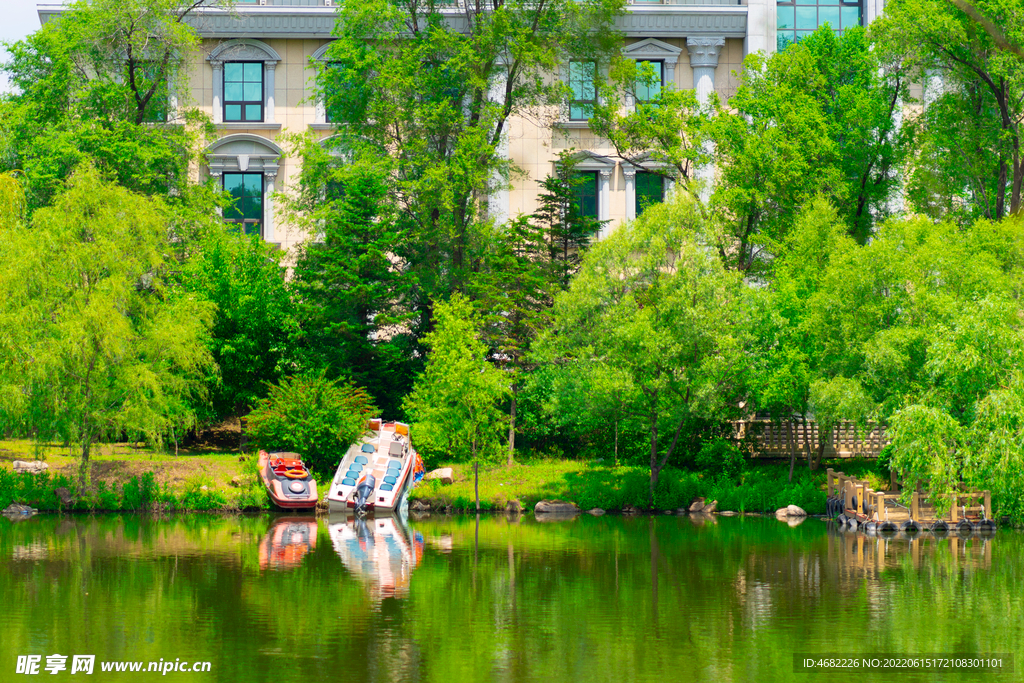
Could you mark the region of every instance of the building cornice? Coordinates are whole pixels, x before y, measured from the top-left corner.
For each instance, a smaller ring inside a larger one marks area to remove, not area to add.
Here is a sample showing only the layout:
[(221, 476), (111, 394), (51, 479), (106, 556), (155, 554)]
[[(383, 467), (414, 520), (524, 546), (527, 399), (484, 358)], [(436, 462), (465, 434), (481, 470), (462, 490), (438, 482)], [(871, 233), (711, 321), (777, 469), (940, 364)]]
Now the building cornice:
[[(189, 22), (204, 38), (219, 39), (249, 38), (270, 39), (280, 38), (311, 39), (330, 39), (335, 25), (337, 8), (317, 6), (255, 6), (237, 6), (233, 12), (210, 7), (199, 11)], [(745, 37), (747, 28), (747, 7), (743, 5), (629, 5), (625, 14), (616, 20), (615, 27), (627, 37), (675, 37), (707, 35), (741, 38)], [(61, 4), (38, 4), (37, 9), (41, 24), (60, 14), (65, 7)], [(454, 29), (458, 29), (466, 22), (458, 10), (452, 9), (450, 21)]]

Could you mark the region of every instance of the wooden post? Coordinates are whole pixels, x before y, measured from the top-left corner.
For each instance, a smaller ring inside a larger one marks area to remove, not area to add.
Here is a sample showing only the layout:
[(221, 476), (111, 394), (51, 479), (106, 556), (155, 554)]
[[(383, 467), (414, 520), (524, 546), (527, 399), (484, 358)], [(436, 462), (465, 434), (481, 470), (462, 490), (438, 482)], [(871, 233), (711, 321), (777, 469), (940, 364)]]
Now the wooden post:
[(919, 505), (920, 495), (918, 491), (914, 491), (912, 495), (911, 506), (911, 519), (915, 521), (919, 521)]
[(834, 472), (832, 468), (828, 468), (826, 472), (827, 476), (827, 495), (832, 497), (833, 493), (833, 486)]
[(864, 499), (866, 491), (866, 486), (864, 482), (862, 482), (858, 485), (857, 506), (857, 511), (858, 515), (864, 515)]
[(992, 518), (991, 499), (991, 494), (989, 490), (983, 491), (985, 513), (985, 517), (990, 519)]
[(951, 524), (954, 526), (958, 523), (957, 497), (954, 493), (951, 497), (952, 501), (950, 510), (950, 514)]

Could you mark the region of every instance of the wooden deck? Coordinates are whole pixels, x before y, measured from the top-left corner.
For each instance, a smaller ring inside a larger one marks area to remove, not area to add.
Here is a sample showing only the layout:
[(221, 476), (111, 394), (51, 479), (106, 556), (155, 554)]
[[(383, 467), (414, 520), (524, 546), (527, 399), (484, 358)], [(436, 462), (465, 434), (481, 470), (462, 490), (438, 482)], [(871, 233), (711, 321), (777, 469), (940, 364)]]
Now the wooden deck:
[(898, 525), (911, 519), (923, 526), (930, 526), (940, 520), (944, 521), (952, 528), (965, 519), (974, 524), (990, 518), (991, 510), (991, 491), (968, 491), (953, 495), (949, 511), (942, 516), (929, 501), (934, 498), (928, 494), (914, 491), (911, 495), (910, 506), (900, 503), (901, 494), (897, 492), (874, 491), (866, 481), (854, 478), (829, 468), (827, 472), (827, 496), (834, 496), (843, 501), (843, 509), (847, 517), (863, 522), (876, 519), (881, 522), (889, 521)]

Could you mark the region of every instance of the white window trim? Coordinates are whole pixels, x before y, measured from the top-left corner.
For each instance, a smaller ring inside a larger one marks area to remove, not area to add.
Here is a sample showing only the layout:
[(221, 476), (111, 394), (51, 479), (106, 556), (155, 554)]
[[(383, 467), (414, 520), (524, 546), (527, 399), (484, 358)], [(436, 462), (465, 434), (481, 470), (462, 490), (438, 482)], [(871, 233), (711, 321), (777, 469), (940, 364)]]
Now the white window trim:
[[(322, 98), (318, 96), (315, 100), (314, 105), (314, 126), (320, 127), (321, 126), (327, 127), (333, 125), (326, 122), (326, 109), (325, 104)], [(314, 66), (317, 70), (327, 63), (326, 57), (326, 53), (333, 43), (333, 40), (319, 47), (310, 57), (310, 64)]]
[[(637, 63), (646, 61), (651, 62), (658, 61), (663, 62), (663, 87), (675, 86), (675, 78), (676, 66), (683, 49), (674, 46), (654, 38), (648, 38), (624, 47), (621, 51), (624, 58), (634, 59)], [(636, 107), (632, 94), (626, 93), (626, 106), (630, 108)]]
[(224, 79), (223, 66), (225, 62), (263, 62), (264, 114), (263, 123), (243, 122), (231, 122), (227, 125), (246, 127), (277, 127), (275, 115), (275, 75), (276, 67), (281, 58), (270, 46), (261, 41), (249, 39), (228, 40), (214, 48), (207, 58), (213, 70), (213, 124), (225, 124), (223, 119)]
[[(588, 151), (581, 151), (574, 156), (575, 164), (575, 170), (585, 172), (598, 172), (598, 221), (607, 222), (610, 217), (610, 181), (617, 165), (616, 160)], [(598, 236), (598, 240), (606, 238), (609, 231), (609, 225), (604, 222)]]
[[(589, 129), (590, 119), (571, 119), (569, 100), (561, 102), (559, 109), (559, 119), (554, 125), (558, 127), (568, 129)], [(602, 77), (607, 77), (608, 73), (607, 65), (601, 64), (598, 60), (578, 59), (572, 59), (563, 63), (560, 69), (559, 78), (566, 86), (571, 88), (570, 81), (570, 62), (592, 61), (596, 63), (596, 73)], [(603, 105), (603, 100), (600, 96), (600, 94), (596, 94), (596, 102)]]
[[(623, 162), (622, 167), (624, 178), (625, 199), (626, 203), (625, 210), (626, 220), (636, 220), (636, 186), (635, 177), (637, 172), (655, 172), (670, 168), (665, 163), (640, 159), (640, 166), (632, 163)], [(663, 176), (663, 194), (665, 202), (669, 199), (675, 187), (675, 182), (671, 177)]]
[[(263, 219), (263, 240), (269, 243), (280, 244), (276, 238), (273, 195), (277, 176), (284, 153), (282, 149), (270, 140), (254, 134), (244, 133), (236, 133), (221, 138), (210, 145), (205, 153), (210, 175), (220, 180), (225, 172), (262, 172), (264, 176)], [(236, 149), (229, 152), (221, 150), (229, 145), (238, 147), (231, 143), (241, 143), (248, 153), (239, 153)]]

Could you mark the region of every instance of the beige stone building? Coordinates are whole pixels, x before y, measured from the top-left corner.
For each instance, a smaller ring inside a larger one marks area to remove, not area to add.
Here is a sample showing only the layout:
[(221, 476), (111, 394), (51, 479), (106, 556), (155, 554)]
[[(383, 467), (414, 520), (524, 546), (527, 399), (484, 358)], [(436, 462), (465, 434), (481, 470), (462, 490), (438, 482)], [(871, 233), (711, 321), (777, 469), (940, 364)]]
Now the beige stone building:
[[(187, 89), (172, 95), (170, 106), (198, 106), (215, 124), (219, 138), (207, 148), (202, 173), (218, 178), (225, 188), (239, 197), (238, 208), (228, 219), (244, 223), (246, 229), (287, 250), (306, 237), (282, 222), (274, 207), (273, 192), (287, 190), (295, 177), (298, 161), (288, 156), (283, 140), (286, 133), (313, 130), (326, 137), (332, 133), (323, 107), (313, 96), (314, 65), (326, 52), (335, 22), (337, 0), (236, 0), (235, 10), (202, 9), (192, 22), (202, 38), (202, 50), (194, 58)], [(700, 100), (715, 90), (724, 100), (735, 92), (743, 58), (753, 51), (772, 51), (827, 22), (837, 30), (869, 21), (881, 10), (882, 0), (631, 0), (627, 12), (616, 24), (624, 36), (623, 54), (652, 64), (665, 85), (695, 89)], [(606, 232), (635, 215), (646, 202), (659, 200), (671, 188), (659, 176), (612, 158), (607, 143), (591, 132), (584, 112), (568, 103), (548, 126), (518, 118), (509, 125), (503, 151), (526, 174), (490, 199), (489, 209), (498, 219), (535, 210), (539, 181), (550, 173), (560, 150), (571, 148), (584, 152), (580, 170), (593, 179), (583, 188), (585, 210), (607, 223)], [(61, 13), (61, 4), (38, 4), (41, 23)], [(573, 84), (575, 66), (567, 63), (561, 76)]]

